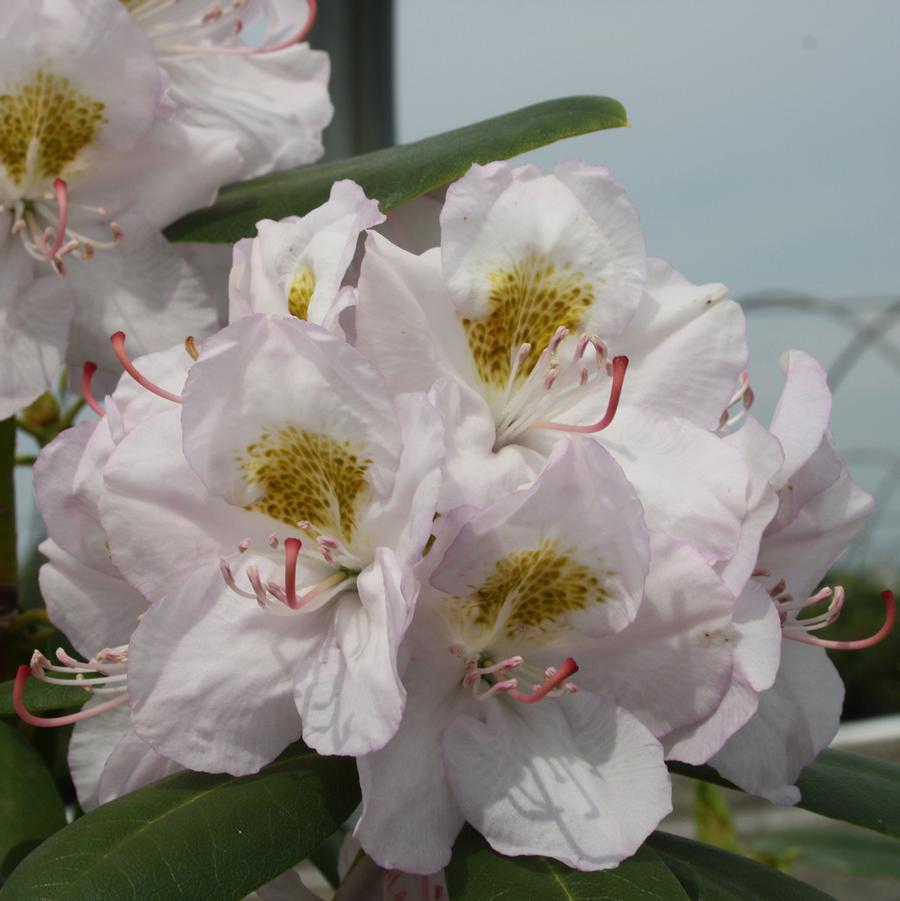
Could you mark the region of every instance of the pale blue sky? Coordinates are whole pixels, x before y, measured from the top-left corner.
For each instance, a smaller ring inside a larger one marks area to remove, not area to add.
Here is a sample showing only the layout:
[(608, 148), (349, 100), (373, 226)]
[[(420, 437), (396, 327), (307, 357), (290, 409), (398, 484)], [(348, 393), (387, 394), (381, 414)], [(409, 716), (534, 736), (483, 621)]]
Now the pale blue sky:
[[(560, 2), (529, 0), (397, 0), (397, 93), (399, 141), (408, 141), (553, 97), (585, 93), (608, 94), (625, 104), (633, 127), (572, 139), (526, 157), (545, 168), (569, 156), (609, 165), (639, 207), (651, 252), (670, 261), (695, 281), (724, 281), (737, 298), (757, 291), (790, 289), (830, 298), (900, 296), (900, 9), (896, 0), (761, 0), (740, 4), (709, 0), (567, 0)], [(836, 396), (834, 426), (840, 448), (876, 447), (892, 453), (900, 450), (900, 373), (869, 352), (846, 380)], [(766, 420), (780, 386), (777, 361), (781, 348), (799, 346), (830, 365), (850, 337), (846, 329), (824, 317), (754, 312), (750, 322), (753, 381), (760, 399), (757, 412)], [(900, 542), (900, 503), (892, 503), (879, 529), (883, 556)], [(873, 491), (882, 473), (876, 466), (853, 466), (860, 481)], [(900, 346), (899, 324), (891, 335)], [(877, 311), (881, 300), (863, 305)]]

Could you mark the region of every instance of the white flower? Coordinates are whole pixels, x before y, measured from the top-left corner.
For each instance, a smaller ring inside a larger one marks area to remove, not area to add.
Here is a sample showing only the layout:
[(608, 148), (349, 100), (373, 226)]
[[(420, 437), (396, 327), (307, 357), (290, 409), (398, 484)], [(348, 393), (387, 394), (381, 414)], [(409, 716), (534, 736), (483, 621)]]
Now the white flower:
[(501, 163), (475, 167), (449, 190), (441, 215), (441, 247), (416, 256), (376, 234), (369, 236), (357, 290), (356, 345), (380, 367), (393, 391), (426, 390), (437, 380), (439, 402), (448, 424), (448, 464), (441, 509), (488, 499), (486, 492), (512, 489), (536, 474), (562, 432), (582, 433), (608, 448), (638, 491), (650, 524), (692, 544), (713, 559), (733, 554), (746, 508), (747, 468), (739, 452), (713, 433), (746, 364), (743, 317), (719, 285), (693, 286), (661, 261), (647, 260), (636, 211), (605, 168), (564, 162), (550, 175)]
[[(175, 117), (186, 124), (234, 133), (243, 161), (237, 180), (316, 161), (323, 153), (321, 134), (334, 114), (327, 89), (330, 66), (327, 54), (301, 42), (315, 22), (316, 3), (288, 0), (128, 0), (127, 10), (153, 43), (160, 64), (170, 78), (169, 94), (177, 109)], [(264, 28), (252, 46), (242, 41), (244, 34), (257, 31)]]
[[(232, 136), (215, 128), (202, 129), (171, 120), (165, 77), (146, 38), (115, 0), (57, 0), (39, 4), (24, 0), (10, 0), (0, 24), (0, 38), (4, 51), (0, 64), (0, 117), (4, 122), (0, 143), (0, 362), (0, 416), (5, 417), (47, 389), (65, 358), (78, 364), (91, 356), (108, 369), (113, 363), (106, 339), (111, 332), (134, 321), (132, 344), (137, 351), (167, 347), (187, 334), (208, 331), (215, 324), (215, 312), (196, 269), (170, 249), (158, 233), (161, 227), (186, 212), (211, 201), (219, 185), (237, 173), (241, 161)], [(45, 277), (54, 270), (65, 273), (65, 280), (54, 283)]]
[(256, 315), (239, 321), (205, 342), (186, 382), (182, 404), (133, 429), (117, 447), (104, 471), (106, 490), (99, 505), (113, 560), (127, 579), (152, 602), (130, 644), (129, 689), (136, 732), (161, 753), (191, 768), (240, 774), (255, 771), (301, 735), (321, 753), (361, 753), (384, 744), (399, 724), (404, 698), (396, 654), (418, 590), (410, 568), (428, 539), (439, 483), (443, 429), (424, 395), (390, 399), (379, 375), (352, 347), (318, 327), (295, 319)]
[(437, 539), (420, 570), (430, 584), (419, 599), (408, 639), (407, 704), (400, 730), (385, 748), (358, 759), (364, 809), (355, 835), (379, 865), (420, 874), (435, 873), (448, 862), (453, 842), (464, 821), (472, 823), (501, 854), (547, 854), (580, 869), (610, 868), (635, 851), (670, 808), (669, 782), (659, 738), (714, 711), (728, 685), (732, 662), (730, 635), (734, 597), (696, 551), (661, 534), (648, 534), (637, 495), (610, 454), (592, 441), (563, 439), (533, 485), (505, 494), (484, 509), (460, 508), (438, 521)]

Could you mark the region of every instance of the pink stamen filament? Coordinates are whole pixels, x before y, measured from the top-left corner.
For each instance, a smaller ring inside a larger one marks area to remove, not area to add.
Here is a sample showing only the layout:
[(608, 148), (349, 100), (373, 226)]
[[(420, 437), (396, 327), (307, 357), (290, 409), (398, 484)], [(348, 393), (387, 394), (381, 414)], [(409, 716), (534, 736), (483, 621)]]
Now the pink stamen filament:
[(611, 424), (615, 416), (620, 399), (626, 370), (629, 362), (627, 356), (622, 355), (614, 358), (612, 362), (612, 385), (607, 409), (603, 417), (596, 423), (584, 426), (571, 425), (557, 422), (539, 421), (532, 423), (532, 427), (550, 429), (582, 434), (596, 433), (605, 429)]
[(285, 568), (285, 590), (288, 606), (296, 610), (300, 604), (296, 594), (296, 575), (299, 553), (303, 544), (297, 537), (289, 537), (284, 540)]
[(509, 695), (520, 702), (528, 704), (535, 703), (541, 700), (549, 693), (555, 689), (563, 687), (566, 680), (580, 669), (573, 658), (566, 658), (562, 664), (555, 673), (527, 694), (520, 692), (514, 687), (508, 690)]
[(54, 242), (48, 254), (51, 258), (56, 257), (63, 244), (67, 230), (69, 204), (68, 203), (67, 183), (62, 178), (56, 178), (53, 183), (54, 190), (59, 213), (59, 221)]
[(124, 370), (139, 384), (147, 390), (160, 397), (178, 404), (182, 404), (182, 397), (158, 386), (143, 376), (134, 366), (125, 351), (125, 343), (126, 337), (124, 332), (119, 331), (112, 335), (110, 339), (115, 353)]
[(31, 675), (31, 668), (24, 664), (19, 666), (13, 688), (13, 700), (14, 708), (19, 718), (30, 725), (41, 728), (48, 728), (73, 724), (98, 715), (121, 706), (128, 701), (128, 694), (122, 694), (115, 698), (84, 711), (68, 715), (56, 717), (39, 717), (30, 713), (24, 705), (24, 692), (28, 679)]
[(90, 408), (101, 417), (105, 416), (105, 410), (101, 404), (97, 401), (92, 391), (91, 385), (93, 376), (98, 368), (95, 363), (88, 361), (83, 364), (81, 385), (83, 397)]
[(862, 650), (878, 644), (892, 631), (896, 618), (896, 604), (893, 592), (887, 590), (880, 592), (885, 608), (885, 621), (879, 630), (867, 638), (848, 641), (821, 639), (813, 637), (803, 632), (793, 632), (793, 627), (804, 628), (804, 621), (796, 621), (785, 627), (783, 633), (784, 637), (797, 641), (833, 650)]

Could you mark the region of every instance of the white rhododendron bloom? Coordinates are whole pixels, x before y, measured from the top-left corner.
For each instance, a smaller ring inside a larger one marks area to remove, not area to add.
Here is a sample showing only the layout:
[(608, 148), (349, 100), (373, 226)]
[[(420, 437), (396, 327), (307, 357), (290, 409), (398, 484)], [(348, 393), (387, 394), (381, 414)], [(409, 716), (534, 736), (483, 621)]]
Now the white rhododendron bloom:
[(397, 651), (415, 602), (417, 583), (412, 571), (429, 537), (440, 481), (444, 431), (424, 393), (391, 399), (377, 370), (343, 340), (300, 320), (257, 315), (239, 321), (205, 342), (185, 384), (182, 404), (134, 428), (116, 448), (104, 470), (106, 489), (99, 506), (112, 557), (123, 574), (152, 604), (132, 638), (129, 663), (129, 694), (136, 732), (162, 754), (194, 769), (243, 773), (255, 771), (301, 735), (322, 753), (362, 753), (385, 744), (399, 725), (405, 694), (398, 671)]
[[(333, 110), (328, 94), (329, 60), (327, 54), (301, 42), (315, 22), (316, 2), (297, 0), (179, 0), (170, 3), (155, 0), (124, 0), (130, 14), (151, 40), (159, 61), (170, 80), (169, 95), (177, 107), (175, 118), (188, 124), (232, 132), (244, 162), (236, 178), (243, 179), (312, 162), (322, 155), (322, 132), (332, 118)], [(250, 32), (254, 43), (243, 40)]]
[[(119, 330), (108, 353), (126, 372), (103, 405), (91, 395), (89, 365), (82, 390), (103, 421), (62, 434), (40, 457), (35, 480), (49, 532), (42, 581), (51, 612), (85, 658), (36, 656), (17, 680), (16, 709), (34, 725), (77, 722), (70, 758), (82, 805), (92, 807), (179, 767), (240, 775), (255, 772), (300, 737), (318, 753), (356, 756), (364, 804), (354, 834), (387, 898), (444, 893), (441, 875), (463, 823), (471, 823), (501, 854), (544, 854), (585, 871), (612, 867), (635, 852), (672, 806), (666, 759), (710, 764), (739, 786), (784, 804), (797, 801), (796, 776), (835, 734), (843, 693), (824, 649), (869, 647), (894, 625), (894, 597), (885, 592), (885, 626), (870, 638), (840, 643), (817, 637), (841, 612), (843, 589), (817, 587), (828, 567), (858, 533), (872, 506), (834, 451), (828, 427), (831, 401), (822, 367), (801, 351), (785, 355), (785, 389), (768, 430), (752, 417), (743, 315), (720, 284), (694, 285), (662, 260), (647, 257), (636, 211), (605, 168), (572, 162), (545, 176), (532, 167), (476, 166), (446, 191), (386, 217), (353, 181), (336, 182), (326, 203), (301, 217), (259, 222), (256, 236), (235, 246), (228, 290), (230, 325), (215, 335), (131, 361)], [(225, 26), (264, 9), (279, 35), (287, 4), (234, 3), (178, 40), (185, 60), (255, 60)], [(81, 713), (44, 721), (23, 709), (24, 680), (63, 681), (74, 672), (93, 696)], [(201, 4), (158, 5), (128, 4), (161, 48)], [(292, 871), (263, 889), (275, 898), (300, 887)]]
[(367, 198), (361, 188), (352, 181), (339, 181), (332, 186), (329, 201), (302, 217), (289, 217), (280, 221), (263, 220), (257, 224), (257, 237), (240, 240), (235, 246), (229, 282), (229, 318), (231, 322), (253, 313), (288, 314), (321, 326), (331, 331), (340, 331), (339, 318), (342, 311), (355, 303), (355, 291), (345, 281), (362, 233), (386, 220), (375, 201)]
[[(106, 0), (10, 0), (0, 30), (3, 45), (0, 162), (0, 417), (8, 416), (47, 389), (66, 361), (77, 369), (88, 359), (110, 374), (118, 371), (106, 338), (126, 327), (134, 354), (165, 348), (191, 334), (208, 335), (217, 323), (216, 287), (224, 279), (227, 261), (220, 255), (169, 246), (159, 230), (185, 213), (212, 202), (221, 184), (275, 169), (311, 162), (322, 154), (321, 133), (333, 113), (327, 94), (328, 56), (297, 42), (313, 21), (315, 5), (236, 2), (228, 7), (192, 0), (176, 3)], [(241, 23), (257, 19), (268, 23), (260, 46), (250, 47), (240, 42)]]
[(485, 502), (488, 492), (513, 488), (538, 472), (561, 433), (581, 434), (607, 448), (637, 488), (650, 525), (691, 543), (710, 557), (725, 558), (735, 550), (746, 508), (747, 467), (740, 452), (712, 433), (746, 363), (743, 316), (720, 285), (693, 286), (661, 261), (647, 259), (635, 209), (605, 168), (564, 162), (550, 175), (497, 163), (474, 167), (448, 190), (441, 216), (441, 248), (413, 255), (378, 235), (369, 235), (357, 290), (356, 344), (377, 365), (394, 391), (427, 390), (435, 383), (448, 434), (448, 461), (442, 507)]
[[(233, 177), (242, 164), (234, 137), (222, 130), (198, 128), (174, 121), (166, 94), (167, 80), (147, 39), (116, 0), (10, 0), (0, 25), (2, 43), (0, 113), (4, 123), (0, 143), (0, 348), (0, 417), (5, 417), (46, 390), (66, 359), (80, 363), (89, 356), (112, 369), (107, 337), (127, 320), (136, 322), (133, 346), (139, 350), (169, 346), (189, 333), (209, 331), (215, 325), (215, 312), (198, 272), (164, 243), (158, 229), (189, 210), (211, 202), (219, 185)], [(55, 272), (64, 273), (64, 279), (47, 280)]]
[(696, 551), (661, 534), (648, 533), (637, 495), (610, 454), (594, 442), (568, 439), (559, 443), (534, 484), (503, 496), (483, 509), (463, 508), (448, 515), (423, 566), (430, 571), (429, 586), (419, 599), (409, 638), (409, 662), (404, 678), (409, 699), (400, 732), (383, 750), (359, 758), (364, 810), (355, 834), (366, 851), (381, 865), (425, 875), (447, 864), (454, 839), (465, 820), (473, 824), (500, 853), (547, 854), (581, 870), (611, 867), (634, 852), (671, 807), (669, 781), (659, 738), (714, 711), (727, 687), (732, 665), (730, 636), (733, 595)]

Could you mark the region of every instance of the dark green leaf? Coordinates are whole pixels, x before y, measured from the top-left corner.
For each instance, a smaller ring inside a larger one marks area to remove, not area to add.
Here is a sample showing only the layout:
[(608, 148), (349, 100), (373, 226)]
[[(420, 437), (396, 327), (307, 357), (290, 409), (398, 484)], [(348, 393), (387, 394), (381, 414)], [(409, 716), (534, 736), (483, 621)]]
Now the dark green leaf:
[[(797, 783), (801, 793), (799, 806), (812, 812), (900, 838), (900, 764), (851, 752), (827, 749), (803, 771)], [(721, 778), (710, 766), (694, 767), (670, 762), (669, 767), (674, 772), (735, 789), (732, 784)]]
[(492, 850), (485, 840), (468, 825), (462, 832), (454, 847), (452, 860), (445, 871), (450, 901), (605, 901), (677, 901), (688, 898), (678, 881), (652, 850), (644, 846), (637, 854), (614, 869), (589, 873), (569, 869), (557, 861), (544, 857), (505, 857)]
[(22, 862), (0, 893), (2, 901), (33, 901), (62, 898), (68, 901), (205, 901), (238, 899), (296, 864), (336, 830), (360, 801), (353, 759), (321, 756), (298, 744), (256, 775), (239, 778), (186, 772), (176, 774), (94, 810), (52, 837)]
[(670, 869), (678, 879), (691, 901), (812, 901), (825, 901), (829, 896), (808, 885), (769, 867), (740, 856), (696, 842), (657, 831), (646, 843)]
[[(44, 713), (48, 711), (65, 710), (82, 706), (91, 696), (82, 689), (63, 686), (51, 685), (30, 679), (26, 685), (24, 699), (27, 709), (34, 714)], [(13, 681), (0, 682), (0, 716), (15, 716), (15, 711), (12, 698)]]
[(172, 240), (229, 244), (255, 233), (255, 224), (263, 218), (280, 219), (289, 215), (301, 215), (326, 201), (334, 180), (351, 179), (362, 185), (368, 196), (378, 199), (383, 212), (461, 177), (471, 164), (509, 158), (571, 136), (628, 125), (623, 105), (608, 97), (576, 96), (536, 104), (514, 112), (419, 141), (342, 160), (268, 175), (223, 189), (215, 205), (192, 213), (170, 226), (165, 233)]
[(767, 833), (754, 840), (752, 844), (752, 850), (777, 857), (789, 855), (795, 862), (820, 869), (852, 876), (900, 879), (900, 846), (896, 839), (838, 827), (834, 828), (804, 829)]
[(19, 861), (44, 840), (65, 825), (64, 806), (51, 775), (38, 755), (19, 732), (4, 723), (0, 723), (0, 881), (7, 878)]

